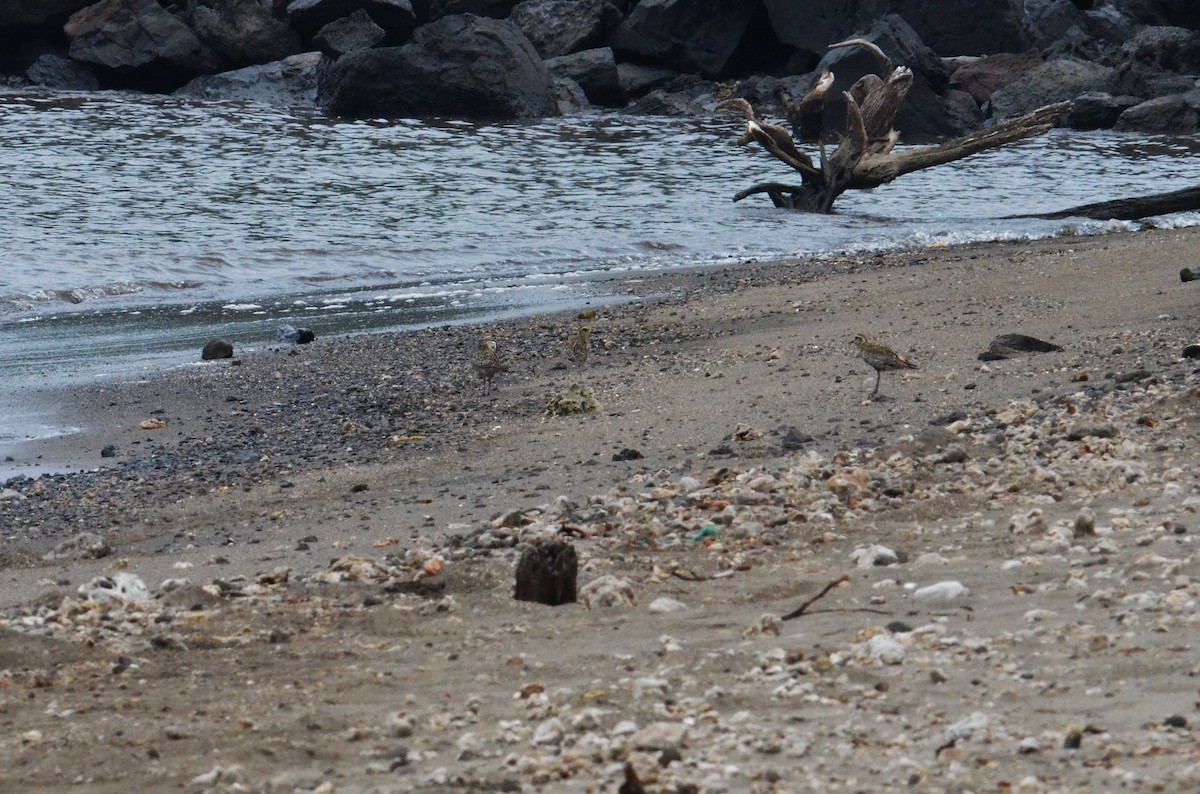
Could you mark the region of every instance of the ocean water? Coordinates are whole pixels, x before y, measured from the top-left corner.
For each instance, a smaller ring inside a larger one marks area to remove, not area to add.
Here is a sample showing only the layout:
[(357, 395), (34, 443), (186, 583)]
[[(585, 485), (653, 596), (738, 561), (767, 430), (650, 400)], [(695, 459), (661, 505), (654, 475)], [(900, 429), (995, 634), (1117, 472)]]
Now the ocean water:
[[(740, 122), (725, 116), (695, 120), (602, 116), (484, 125), (448, 120), (336, 121), (254, 104), (203, 102), (126, 94), (34, 95), (0, 93), (0, 333), (7, 354), (0, 359), (0, 405), (18, 403), (26, 389), (104, 378), (135, 378), (164, 367), (192, 365), (206, 340), (226, 335), (243, 350), (273, 343), (280, 324), (312, 327), (319, 337), (474, 320), (574, 306), (624, 287), (613, 275), (805, 255), (1103, 231), (1111, 226), (1085, 221), (1005, 220), (1004, 216), (1192, 186), (1200, 177), (1200, 139), (1061, 131), (905, 177), (886, 187), (843, 195), (832, 217), (776, 211), (762, 195), (733, 204), (732, 194), (759, 181), (793, 181), (790, 170), (759, 150), (737, 147)], [(0, 419), (0, 444), (64, 428), (40, 427), (33, 409)], [(1176, 216), (1163, 223), (1192, 224), (1197, 218)]]

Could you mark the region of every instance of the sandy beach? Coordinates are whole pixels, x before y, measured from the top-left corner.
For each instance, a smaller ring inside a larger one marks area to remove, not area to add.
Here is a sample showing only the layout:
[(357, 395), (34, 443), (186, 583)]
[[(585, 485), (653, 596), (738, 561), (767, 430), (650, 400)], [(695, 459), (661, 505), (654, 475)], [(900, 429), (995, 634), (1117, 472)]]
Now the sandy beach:
[[(1200, 778), (1200, 653), (1194, 633), (1200, 614), (1200, 369), (1180, 351), (1199, 340), (1200, 287), (1178, 278), (1200, 253), (1200, 230), (1184, 228), (626, 276), (629, 303), (597, 306), (587, 364), (567, 363), (563, 342), (581, 321), (573, 314), (332, 340), (256, 353), (134, 384), (95, 385), (42, 396), (83, 432), (11, 450), (9, 466), (54, 472), (1, 487), (0, 760), (15, 791), (349, 791), (681, 792), (1182, 790)], [(551, 607), (512, 600), (514, 564), (527, 544), (543, 537), (571, 541), (579, 558), (580, 604)], [(876, 376), (850, 343), (862, 332), (915, 361), (919, 369), (882, 373), (880, 398), (866, 401)], [(978, 357), (998, 334), (1031, 334), (1063, 349), (983, 362)], [(547, 402), (574, 382), (592, 388), (601, 410), (586, 416), (547, 416)], [(510, 367), (488, 389), (470, 368), (471, 352), (486, 333)]]

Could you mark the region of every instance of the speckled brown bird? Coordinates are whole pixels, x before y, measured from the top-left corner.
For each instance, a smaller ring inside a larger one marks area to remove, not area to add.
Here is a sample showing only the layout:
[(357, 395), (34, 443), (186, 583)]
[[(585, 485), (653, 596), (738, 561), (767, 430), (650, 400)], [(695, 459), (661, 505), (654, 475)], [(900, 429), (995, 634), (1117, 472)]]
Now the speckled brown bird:
[(580, 366), (584, 365), (587, 360), (590, 348), (590, 339), (591, 325), (581, 325), (576, 332), (569, 337), (566, 343), (566, 355), (569, 361)]
[(496, 340), (486, 337), (478, 343), (473, 355), (472, 366), (477, 375), (484, 380), (488, 391), (490, 391), (494, 377), (503, 372), (507, 372), (508, 368), (499, 355), (497, 349)]
[(874, 388), (866, 399), (871, 399), (878, 393), (880, 382), (880, 377), (883, 371), (895, 371), (905, 369), (918, 369), (917, 365), (902, 355), (888, 347), (872, 340), (861, 334), (856, 334), (852, 343), (857, 347), (863, 360), (876, 371), (876, 382)]

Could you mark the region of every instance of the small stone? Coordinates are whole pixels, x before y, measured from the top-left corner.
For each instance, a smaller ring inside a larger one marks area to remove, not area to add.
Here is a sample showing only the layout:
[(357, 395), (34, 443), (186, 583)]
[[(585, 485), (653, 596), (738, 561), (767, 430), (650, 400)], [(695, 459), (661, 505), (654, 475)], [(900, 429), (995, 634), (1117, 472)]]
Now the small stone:
[(930, 603), (941, 603), (952, 602), (969, 595), (971, 591), (960, 582), (953, 580), (947, 580), (915, 590), (912, 595), (914, 600)]
[(1082, 743), (1083, 733), (1080, 729), (1071, 729), (1064, 738), (1063, 749), (1079, 749)]
[(613, 454), (612, 459), (613, 462), (625, 462), (643, 459), (643, 454), (636, 449), (630, 448), (624, 448), (618, 452)]
[(114, 458), (117, 454), (117, 448), (113, 445), (110, 444), (103, 447), (100, 453), (102, 458)]
[(660, 597), (651, 602), (648, 608), (649, 612), (658, 614), (682, 611), (688, 609), (687, 605), (677, 600), (667, 597)]
[(225, 359), (233, 358), (234, 350), (232, 343), (222, 338), (214, 338), (207, 343), (203, 348), (201, 354), (201, 359), (206, 361), (210, 360)]
[(1095, 536), (1095, 525), (1096, 517), (1094, 511), (1089, 508), (1084, 508), (1077, 514), (1073, 528), (1073, 534), (1075, 538)]
[(781, 618), (773, 614), (765, 614), (743, 631), (743, 637), (748, 639), (756, 637), (773, 636), (780, 636), (782, 628)]
[(565, 734), (564, 726), (561, 720), (555, 716), (542, 722), (535, 728), (532, 739), (533, 745), (557, 745), (561, 744)]
[(579, 591), (579, 599), (587, 608), (625, 606), (633, 606), (636, 602), (633, 586), (629, 580), (609, 575), (604, 575), (585, 584)]
[(1183, 715), (1171, 715), (1164, 720), (1164, 726), (1175, 728), (1186, 728), (1188, 725), (1188, 721)]

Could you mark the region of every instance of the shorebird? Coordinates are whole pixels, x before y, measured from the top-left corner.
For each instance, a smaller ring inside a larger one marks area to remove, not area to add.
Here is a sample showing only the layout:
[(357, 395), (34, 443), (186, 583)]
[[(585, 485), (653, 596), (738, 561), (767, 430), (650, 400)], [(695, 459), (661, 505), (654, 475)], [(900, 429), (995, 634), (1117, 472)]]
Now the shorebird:
[(478, 343), (473, 355), (472, 365), (474, 370), (485, 382), (488, 391), (490, 391), (493, 378), (502, 372), (507, 372), (508, 368), (498, 354), (496, 341), (490, 337), (486, 337)]
[(876, 371), (876, 382), (874, 388), (867, 398), (871, 399), (878, 393), (881, 373), (885, 371), (895, 371), (905, 369), (917, 369), (917, 365), (898, 353), (884, 345), (869, 339), (862, 334), (856, 334), (852, 342), (857, 348), (863, 360)]
[(569, 361), (581, 366), (586, 362), (589, 352), (589, 336), (592, 329), (590, 325), (581, 325), (576, 332), (567, 339), (566, 346), (566, 355)]

